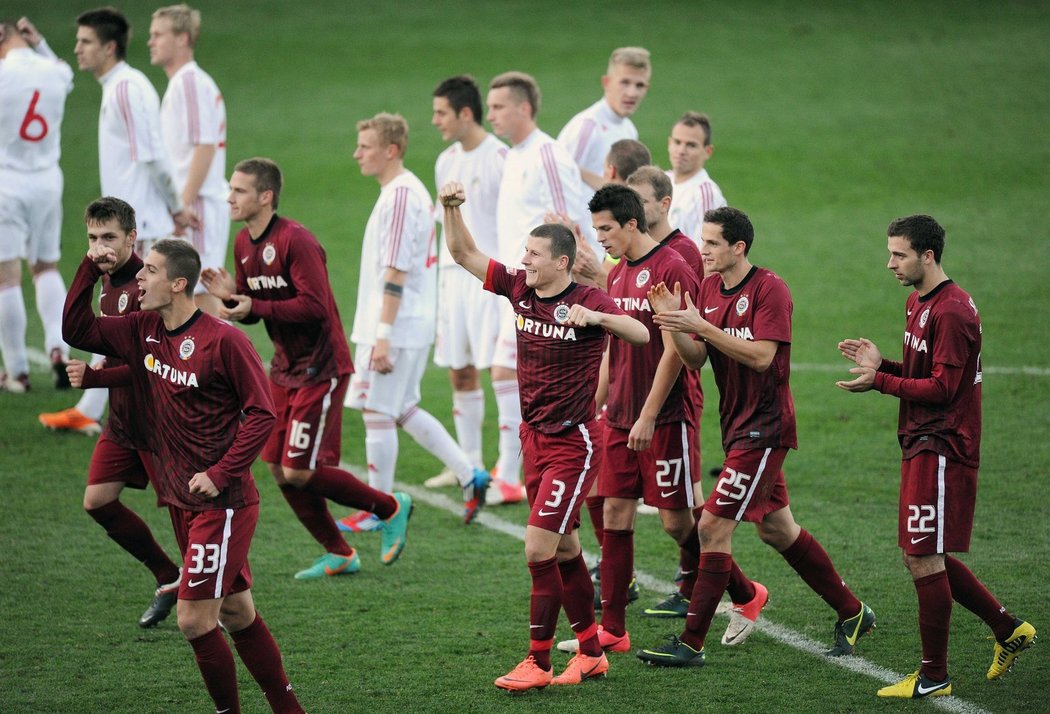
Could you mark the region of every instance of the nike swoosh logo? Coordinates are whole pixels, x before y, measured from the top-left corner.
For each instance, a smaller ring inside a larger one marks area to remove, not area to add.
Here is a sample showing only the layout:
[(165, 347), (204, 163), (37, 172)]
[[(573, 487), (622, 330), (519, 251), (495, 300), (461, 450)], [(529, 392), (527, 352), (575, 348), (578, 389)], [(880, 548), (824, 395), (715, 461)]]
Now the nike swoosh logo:
[(556, 515), (559, 513), (556, 511), (545, 511), (541, 509), (537, 512), (540, 517), (553, 516), (551, 515)]
[(519, 301), (518, 305), (524, 309), (531, 309), (531, 304), (528, 304), (524, 301)]
[(99, 298), (100, 300), (103, 298), (108, 294), (104, 292), (102, 292), (99, 294)]
[(147, 336), (145, 341), (147, 342), (145, 343), (158, 343), (159, 345), (159, 340), (155, 339), (151, 336)]
[(916, 692), (921, 695), (925, 695), (930, 693), (944, 688), (948, 686), (948, 682), (943, 682), (930, 687), (924, 687), (921, 683), (916, 685)]
[(542, 628), (543, 626), (544, 625), (540, 625), (530, 624), (530, 629)]
[(911, 544), (915, 544), (920, 542), (930, 537), (929, 535), (917, 538), (913, 537), (911, 539)]
[(621, 277), (618, 277), (614, 279), (613, 282), (614, 285), (621, 281)]
[(249, 258), (250, 257), (246, 256), (241, 259), (241, 264), (245, 264), (248, 260)]
[(287, 453), (287, 458), (296, 458), (306, 453), (305, 451), (293, 451), (289, 450)]
[(716, 504), (724, 506), (725, 505), (734, 505), (736, 502), (732, 500), (728, 500), (716, 499)]
[(206, 578), (198, 581), (192, 580), (188, 581), (188, 587), (195, 587), (205, 583), (210, 579)]
[(907, 310), (907, 316), (910, 316), (912, 314), (913, 310)]
[(662, 492), (661, 490), (661, 497), (663, 498), (667, 498), (673, 495), (678, 491), (674, 490), (673, 490), (669, 492)]
[(705, 306), (704, 311), (705, 314), (709, 314), (718, 310), (720, 308), (716, 307), (706, 307)]

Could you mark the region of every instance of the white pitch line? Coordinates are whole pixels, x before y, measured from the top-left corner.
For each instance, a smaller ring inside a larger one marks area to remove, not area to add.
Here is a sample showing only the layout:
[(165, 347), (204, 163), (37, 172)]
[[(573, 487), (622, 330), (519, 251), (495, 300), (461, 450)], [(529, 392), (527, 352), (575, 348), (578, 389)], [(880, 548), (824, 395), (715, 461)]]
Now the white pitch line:
[[(823, 661), (872, 678), (886, 684), (898, 682), (905, 676), (875, 664), (857, 655), (833, 658), (824, 656), (825, 646), (792, 629), (772, 622), (763, 616), (756, 623), (755, 628), (779, 642), (795, 649), (818, 657)], [(415, 501), (462, 516), (463, 503), (455, 501), (443, 494), (420, 487), (398, 482), (395, 487), (410, 494)], [(525, 537), (525, 527), (495, 516), (491, 511), (483, 509), (475, 519), (475, 523), (522, 541)], [(978, 706), (954, 696), (928, 698), (929, 703), (944, 710), (960, 714), (991, 714)], [(673, 584), (650, 575), (640, 570), (635, 571), (638, 584), (657, 594), (670, 592), (676, 588)], [(597, 561), (597, 556), (584, 550), (584, 557), (591, 566)], [(729, 603), (724, 602), (719, 605), (718, 613), (725, 615), (729, 609)]]

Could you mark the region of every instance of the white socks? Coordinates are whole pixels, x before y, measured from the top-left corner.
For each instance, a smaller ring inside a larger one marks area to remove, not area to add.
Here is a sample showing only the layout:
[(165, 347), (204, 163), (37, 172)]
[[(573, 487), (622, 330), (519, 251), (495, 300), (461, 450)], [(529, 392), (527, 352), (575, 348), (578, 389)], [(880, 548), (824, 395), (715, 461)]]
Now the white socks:
[(467, 391), (454, 391), (452, 396), (453, 402), (453, 419), (458, 441), (460, 447), (468, 456), (475, 467), (484, 468), (482, 457), (482, 428), (485, 411), (485, 398), (482, 389)]
[(29, 370), (26, 342), (27, 318), (21, 285), (0, 289), (0, 351), (5, 369), (11, 378), (24, 374), (28, 374)]
[(363, 418), (366, 434), (366, 454), (369, 486), (385, 493), (391, 493), (393, 488), (394, 474), (398, 453), (398, 443), (397, 426), (394, 420), (383, 414), (372, 412), (363, 412)]
[(61, 328), (63, 309), (66, 296), (66, 286), (61, 276), (57, 270), (52, 269), (40, 273), (34, 277), (35, 293), (37, 309), (44, 329), (44, 340), (45, 352), (49, 353), (53, 348), (60, 348), (64, 358), (69, 355), (69, 347), (63, 342)]
[(521, 420), (521, 411), (518, 385), (516, 380), (501, 380), (492, 382), (498, 409), (499, 437), (499, 457), (496, 469), (496, 475), (500, 480), (513, 485), (520, 484), (521, 456), (521, 445), (519, 431)]
[(96, 421), (101, 421), (108, 399), (108, 389), (104, 388), (93, 388), (84, 390), (83, 394), (76, 407), (83, 415)]
[(474, 467), (471, 460), (451, 436), (440, 421), (417, 405), (411, 408), (398, 419), (398, 424), (415, 440), (443, 463), (456, 474), (461, 486), (467, 486), (472, 480)]

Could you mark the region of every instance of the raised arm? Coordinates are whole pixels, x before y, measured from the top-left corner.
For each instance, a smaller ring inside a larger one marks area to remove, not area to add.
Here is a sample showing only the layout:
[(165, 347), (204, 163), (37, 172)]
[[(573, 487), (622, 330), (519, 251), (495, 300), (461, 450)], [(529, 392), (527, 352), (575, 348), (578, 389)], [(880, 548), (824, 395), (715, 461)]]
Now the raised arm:
[(444, 209), (443, 225), (446, 244), (453, 259), (481, 281), (485, 280), (491, 258), (479, 250), (463, 219), (462, 213), (459, 207), (466, 199), (464, 188), (461, 183), (451, 182), (440, 188), (439, 199)]
[(649, 331), (643, 323), (625, 314), (614, 314), (592, 310), (575, 303), (570, 309), (566, 322), (570, 326), (584, 327), (589, 326), (598, 326), (615, 336), (632, 345), (643, 345), (649, 343)]

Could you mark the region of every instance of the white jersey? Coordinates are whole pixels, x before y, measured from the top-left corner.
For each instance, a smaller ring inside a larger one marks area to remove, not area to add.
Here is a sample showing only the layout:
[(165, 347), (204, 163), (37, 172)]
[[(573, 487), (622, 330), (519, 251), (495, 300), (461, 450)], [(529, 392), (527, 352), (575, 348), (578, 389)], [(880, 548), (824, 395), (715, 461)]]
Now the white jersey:
[(520, 266), (529, 231), (543, 223), (546, 213), (551, 212), (567, 214), (580, 228), (584, 236), (601, 259), (605, 251), (598, 245), (587, 203), (593, 192), (583, 183), (577, 166), (563, 146), (537, 127), (523, 142), (510, 148), (507, 156), (499, 194), (497, 217), (499, 248), (498, 261), (510, 267)]
[(558, 135), (558, 140), (568, 151), (578, 166), (599, 176), (603, 175), (606, 159), (613, 144), (622, 139), (638, 140), (639, 133), (630, 118), (618, 116), (603, 98), (590, 107), (580, 112), (569, 121)]
[(135, 208), (139, 238), (148, 240), (172, 235), (174, 228), (171, 212), (177, 205), (169, 205), (169, 199), (157, 184), (147, 163), (157, 161), (167, 165), (160, 129), (160, 102), (157, 93), (145, 75), (122, 61), (99, 79), (103, 89), (99, 121), (99, 162), (102, 194), (122, 199)]
[(435, 233), (431, 197), (425, 186), (412, 172), (405, 170), (381, 189), (380, 195), (367, 222), (361, 251), (358, 296), (351, 340), (356, 344), (373, 345), (382, 307), (385, 269), (392, 268), (408, 273), (390, 340), (391, 347), (406, 348), (429, 346), (434, 340), (436, 313), (436, 252), (434, 243)]
[(58, 167), (61, 148), (61, 130), (66, 98), (73, 86), (73, 71), (64, 61), (39, 54), (30, 48), (17, 48), (9, 51), (5, 59), (0, 60), (0, 168), (21, 172), (32, 172)]
[[(468, 198), (462, 207), (463, 219), (480, 250), (488, 256), (497, 256), (498, 250), (496, 208), (508, 147), (491, 134), (487, 134), (484, 140), (473, 150), (466, 152), (460, 142), (456, 142), (440, 153), (435, 166), (435, 184), (438, 190), (450, 181), (460, 182), (464, 187)], [(443, 240), (440, 255), (440, 267), (456, 265)], [(436, 206), (435, 215), (439, 224), (443, 218), (443, 210)]]
[(186, 184), (194, 149), (198, 145), (215, 145), (216, 152), (199, 194), (203, 196), (227, 199), (229, 191), (225, 176), (226, 158), (226, 112), (223, 98), (214, 80), (192, 60), (179, 68), (170, 79), (161, 104), (161, 131), (177, 188), (181, 191)]
[[(729, 205), (717, 184), (711, 179), (706, 170), (702, 169), (687, 180), (681, 183), (674, 183), (672, 201), (668, 214), (668, 220), (672, 228), (677, 228), (699, 245), (701, 241), (701, 233), (704, 213), (709, 210)], [(668, 171), (667, 175), (674, 181), (673, 171)]]

